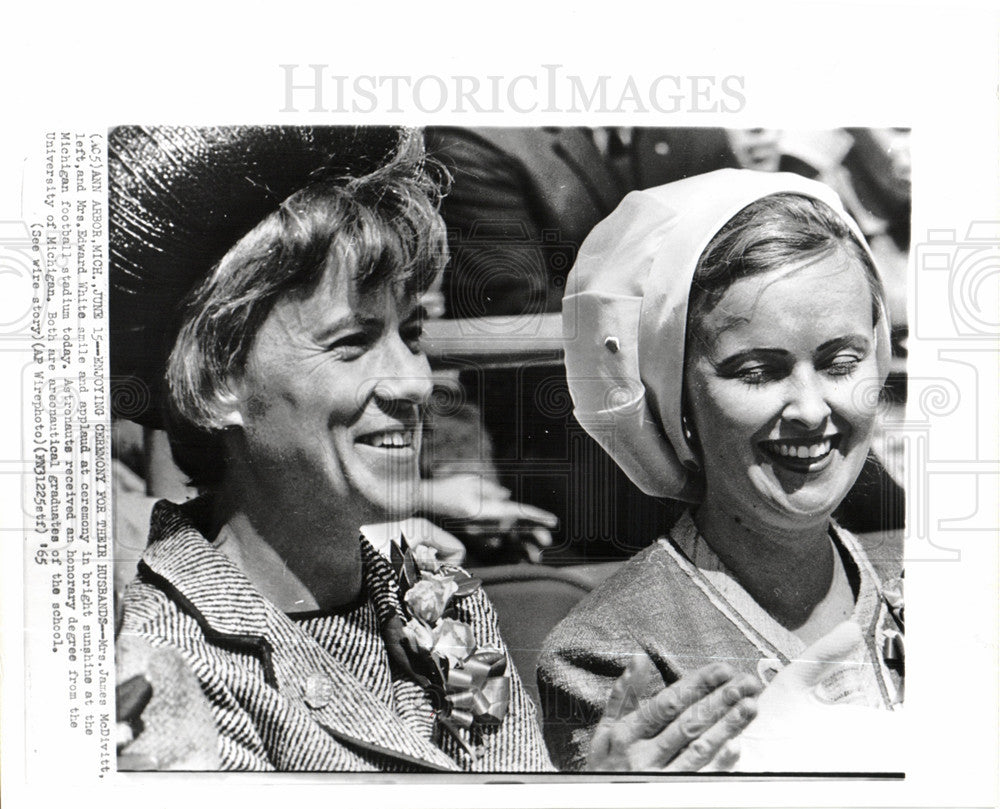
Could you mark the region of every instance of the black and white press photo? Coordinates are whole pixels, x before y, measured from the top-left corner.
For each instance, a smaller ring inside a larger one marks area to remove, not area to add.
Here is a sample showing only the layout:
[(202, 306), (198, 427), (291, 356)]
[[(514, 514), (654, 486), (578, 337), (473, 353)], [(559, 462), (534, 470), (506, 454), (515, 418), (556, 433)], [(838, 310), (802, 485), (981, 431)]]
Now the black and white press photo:
[(906, 128), (803, 130), (610, 127), (528, 128), (256, 126), (119, 126), (108, 135), (110, 357), (114, 432), (118, 768), (125, 770), (268, 770), (324, 772), (747, 772), (899, 774), (893, 715), (904, 701), (903, 450), (881, 426), (906, 404), (906, 273), (910, 209), (910, 133)]

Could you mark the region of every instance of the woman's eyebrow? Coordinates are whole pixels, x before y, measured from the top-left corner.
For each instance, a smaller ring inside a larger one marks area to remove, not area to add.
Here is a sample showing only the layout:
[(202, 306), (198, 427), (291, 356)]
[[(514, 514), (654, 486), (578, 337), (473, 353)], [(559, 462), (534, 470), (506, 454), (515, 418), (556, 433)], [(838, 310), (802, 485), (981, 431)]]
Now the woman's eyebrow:
[(757, 359), (763, 357), (782, 357), (788, 355), (788, 351), (784, 349), (772, 347), (756, 347), (754, 348), (742, 350), (714, 362), (713, 365), (718, 368), (735, 366), (747, 360)]
[(341, 330), (364, 323), (364, 319), (359, 319), (354, 313), (350, 313), (330, 323), (323, 324), (315, 335), (315, 339), (322, 341), (331, 337)]
[(821, 354), (833, 349), (843, 347), (848, 345), (857, 346), (864, 349), (868, 349), (871, 344), (871, 339), (861, 334), (847, 334), (831, 339), (818, 346), (814, 353)]

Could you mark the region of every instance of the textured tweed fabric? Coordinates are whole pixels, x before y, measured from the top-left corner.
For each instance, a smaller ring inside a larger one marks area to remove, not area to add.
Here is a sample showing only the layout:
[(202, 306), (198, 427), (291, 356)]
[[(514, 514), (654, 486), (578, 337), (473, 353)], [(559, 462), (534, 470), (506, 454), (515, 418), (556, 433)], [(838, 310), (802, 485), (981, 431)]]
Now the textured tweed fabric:
[[(153, 646), (168, 646), (176, 650), (190, 667), (210, 705), (218, 732), (217, 758), (221, 769), (386, 772), (454, 771), (483, 772), (538, 771), (551, 770), (532, 703), (510, 661), (511, 699), (507, 716), (498, 727), (474, 732), (482, 755), (474, 759), (434, 719), (433, 708), (423, 688), (405, 677), (391, 662), (381, 633), (387, 594), (368, 574), (365, 598), (334, 614), (289, 617), (259, 594), (239, 569), (207, 541), (190, 517), (194, 510), (161, 501), (153, 511), (151, 542), (140, 564), (140, 576), (125, 591), (122, 637), (139, 637)], [(494, 611), (481, 590), (457, 603), (457, 618), (471, 625), (479, 645), (503, 648)], [(369, 598), (369, 589), (381, 590), (375, 599)]]

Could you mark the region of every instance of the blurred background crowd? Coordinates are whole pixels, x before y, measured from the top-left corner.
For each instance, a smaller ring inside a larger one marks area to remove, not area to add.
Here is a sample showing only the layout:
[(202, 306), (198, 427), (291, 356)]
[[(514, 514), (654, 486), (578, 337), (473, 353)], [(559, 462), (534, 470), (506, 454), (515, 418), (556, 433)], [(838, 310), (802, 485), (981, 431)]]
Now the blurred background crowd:
[[(520, 561), (568, 564), (626, 558), (665, 532), (680, 511), (679, 505), (643, 495), (576, 423), (558, 351), (539, 352), (532, 340), (559, 334), (558, 314), (566, 278), (583, 238), (632, 190), (645, 189), (723, 167), (794, 172), (831, 185), (863, 230), (882, 270), (890, 300), (895, 365), (885, 395), (890, 408), (905, 401), (906, 277), (911, 199), (908, 129), (846, 129), (807, 131), (691, 128), (518, 128), (474, 129), (433, 127), (424, 132), (429, 153), (448, 168), (453, 182), (442, 208), (452, 257), (439, 284), (424, 302), (429, 317), (453, 322), (455, 334), (494, 338), (498, 349), (485, 356), (431, 351), (438, 384), (427, 417), (421, 471), (427, 481), (420, 530), (435, 531), (438, 541), (463, 543), (469, 565), (485, 565)], [(145, 546), (151, 504), (162, 497), (180, 502), (196, 495), (171, 462), (166, 436), (128, 421), (128, 397), (113, 396), (119, 403), (115, 432), (117, 578), (120, 584), (134, 576), (134, 561)], [(897, 459), (884, 451), (874, 454), (837, 516), (845, 527), (857, 531), (901, 529), (905, 509)]]

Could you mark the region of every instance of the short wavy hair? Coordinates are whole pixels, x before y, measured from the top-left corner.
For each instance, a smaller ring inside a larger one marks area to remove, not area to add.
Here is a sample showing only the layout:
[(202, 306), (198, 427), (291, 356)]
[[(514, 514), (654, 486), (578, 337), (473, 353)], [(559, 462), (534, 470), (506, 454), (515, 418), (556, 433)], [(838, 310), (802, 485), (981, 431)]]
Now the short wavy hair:
[(745, 207), (728, 221), (711, 240), (702, 253), (693, 277), (688, 305), (687, 326), (688, 340), (697, 331), (701, 318), (714, 307), (733, 283), (739, 280), (812, 259), (818, 260), (841, 249), (862, 266), (871, 291), (873, 324), (878, 325), (887, 312), (884, 285), (868, 251), (842, 217), (821, 200), (795, 193), (780, 193), (766, 196)]
[(220, 405), (230, 392), (229, 381), (241, 375), (257, 334), (277, 301), (288, 295), (309, 296), (332, 266), (347, 271), (362, 295), (386, 287), (397, 295), (418, 296), (429, 288), (448, 260), (446, 231), (438, 209), (450, 178), (442, 167), (426, 157), (419, 133), (405, 135), (397, 152), (387, 164), (364, 176), (321, 180), (294, 193), (231, 248), (185, 302), (179, 330), (166, 367), (169, 407), (167, 425), (175, 460), (196, 486), (207, 487), (220, 483), (225, 470)]

